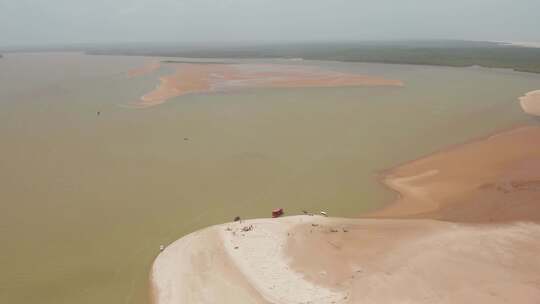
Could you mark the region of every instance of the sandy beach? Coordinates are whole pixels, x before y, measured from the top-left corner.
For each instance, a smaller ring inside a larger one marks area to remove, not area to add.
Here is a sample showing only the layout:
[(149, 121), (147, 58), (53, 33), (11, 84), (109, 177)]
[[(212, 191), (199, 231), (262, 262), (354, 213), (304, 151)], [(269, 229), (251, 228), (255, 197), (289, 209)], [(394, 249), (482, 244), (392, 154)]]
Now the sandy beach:
[(522, 107), (523, 111), (529, 114), (537, 116), (540, 116), (540, 90), (535, 90), (537, 91), (532, 91), (527, 93), (526, 95), (519, 98), (521, 107)]
[(148, 107), (161, 104), (172, 98), (192, 93), (199, 93), (220, 92), (237, 89), (262, 87), (271, 88), (306, 87), (333, 87), (356, 86), (404, 86), (401, 81), (372, 76), (360, 75), (337, 72), (311, 66), (270, 64), (239, 64), (169, 63), (168, 65), (176, 70), (174, 74), (166, 76), (160, 78), (160, 84), (152, 91), (144, 95), (136, 106), (141, 107)]
[(155, 287), (157, 304), (184, 303), (339, 303), (508, 303), (537, 303), (540, 298), (540, 215), (540, 142), (531, 139), (540, 138), (540, 127), (522, 127), (448, 149), (405, 164), (385, 172), (384, 183), (400, 195), (396, 201), (362, 219), (327, 218), (319, 215), (294, 216), (277, 219), (257, 219), (214, 226), (191, 234), (170, 245), (157, 258), (152, 269), (152, 281)]

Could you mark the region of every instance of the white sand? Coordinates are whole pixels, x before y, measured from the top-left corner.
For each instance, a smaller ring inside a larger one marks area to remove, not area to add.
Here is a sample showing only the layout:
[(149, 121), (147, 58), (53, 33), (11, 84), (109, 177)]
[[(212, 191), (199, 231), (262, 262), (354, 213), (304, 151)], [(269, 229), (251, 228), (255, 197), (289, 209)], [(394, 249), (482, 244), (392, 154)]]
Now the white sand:
[(154, 303), (266, 303), (249, 285), (235, 266), (231, 264), (223, 249), (222, 242), (219, 238), (218, 231), (221, 227), (212, 227), (193, 233), (180, 239), (169, 246), (158, 256), (154, 263), (151, 275), (154, 298)]
[[(221, 235), (226, 251), (253, 287), (269, 302), (278, 304), (295, 303), (338, 303), (345, 297), (345, 293), (338, 291), (334, 291), (318, 286), (305, 280), (301, 274), (290, 270), (284, 250), (287, 242), (288, 230), (296, 224), (304, 223), (308, 224), (314, 221), (316, 217), (287, 217), (279, 220), (271, 219), (252, 220), (241, 223), (229, 224), (233, 231), (220, 230)], [(248, 232), (241, 232), (242, 227), (253, 225), (253, 230)]]

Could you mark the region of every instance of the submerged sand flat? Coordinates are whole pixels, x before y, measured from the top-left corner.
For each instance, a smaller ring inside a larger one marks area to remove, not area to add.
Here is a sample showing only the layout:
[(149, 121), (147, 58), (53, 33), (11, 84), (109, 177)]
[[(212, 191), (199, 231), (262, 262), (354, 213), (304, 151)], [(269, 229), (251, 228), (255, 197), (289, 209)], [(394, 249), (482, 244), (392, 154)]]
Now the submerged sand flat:
[(537, 91), (532, 91), (527, 93), (526, 95), (519, 98), (521, 107), (522, 107), (523, 111), (529, 114), (533, 115), (540, 116), (540, 90), (535, 90)]
[(129, 78), (137, 77), (145, 75), (150, 74), (156, 71), (161, 67), (161, 63), (157, 60), (153, 60), (148, 62), (142, 66), (140, 67), (134, 68), (128, 71), (127, 74)]
[(196, 232), (175, 242), (159, 255), (153, 266), (152, 279), (158, 304), (187, 303), (231, 303), (508, 303), (536, 303), (540, 297), (540, 206), (540, 141), (540, 127), (523, 127), (440, 152), (389, 171), (385, 181), (388, 186), (399, 192), (400, 197), (395, 203), (371, 215), (377, 217), (407, 218), (416, 217), (420, 219), (342, 219), (317, 216), (297, 216), (278, 219), (263, 219), (219, 225)]
[(312, 66), (269, 64), (223, 64), (177, 63), (178, 64), (168, 64), (177, 70), (174, 74), (162, 77), (160, 85), (154, 90), (143, 96), (136, 106), (143, 107), (155, 106), (172, 98), (192, 93), (220, 92), (235, 89), (260, 87), (275, 88), (300, 87), (332, 87), (355, 86), (403, 86), (402, 82), (398, 80), (392, 80), (379, 77), (351, 74), (327, 70)]

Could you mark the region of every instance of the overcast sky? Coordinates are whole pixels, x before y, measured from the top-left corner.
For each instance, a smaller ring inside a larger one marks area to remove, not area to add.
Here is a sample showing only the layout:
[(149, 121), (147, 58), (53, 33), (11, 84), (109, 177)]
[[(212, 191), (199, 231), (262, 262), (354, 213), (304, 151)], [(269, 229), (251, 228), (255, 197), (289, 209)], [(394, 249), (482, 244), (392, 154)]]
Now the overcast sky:
[(189, 42), (242, 41), (314, 40), (445, 39), (524, 41), (540, 42), (540, 0), (333, 0), (0, 0), (0, 45), (41, 44), (63, 44), (93, 42)]

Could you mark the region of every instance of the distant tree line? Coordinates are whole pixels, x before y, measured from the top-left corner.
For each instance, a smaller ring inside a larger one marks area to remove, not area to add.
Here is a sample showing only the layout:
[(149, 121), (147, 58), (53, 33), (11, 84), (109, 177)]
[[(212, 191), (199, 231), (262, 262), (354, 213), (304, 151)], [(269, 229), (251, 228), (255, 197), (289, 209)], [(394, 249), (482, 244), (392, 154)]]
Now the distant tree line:
[(518, 71), (540, 73), (540, 48), (514, 46), (491, 42), (456, 41), (452, 40), (432, 40), (428, 41), (392, 41), (336, 42), (291, 43), (275, 43), (212, 45), (150, 44), (132, 44), (101, 46), (81, 46), (81, 49), (90, 54), (106, 54), (198, 58), (302, 58), (308, 60), (325, 60), (355, 62), (369, 62), (403, 64), (456, 66), (461, 67), (478, 65), (484, 67), (513, 69)]

